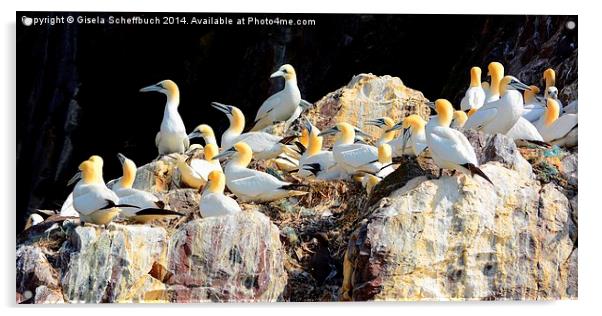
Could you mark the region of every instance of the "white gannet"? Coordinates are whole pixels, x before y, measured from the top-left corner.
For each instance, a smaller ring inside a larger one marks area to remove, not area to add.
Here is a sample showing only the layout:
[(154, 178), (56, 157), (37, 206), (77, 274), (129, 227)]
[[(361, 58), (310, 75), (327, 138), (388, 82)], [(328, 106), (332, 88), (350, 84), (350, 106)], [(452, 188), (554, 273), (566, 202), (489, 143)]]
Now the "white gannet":
[[(462, 129), (468, 117), (467, 113), (463, 111), (454, 111), (453, 116), (451, 127), (455, 129)], [(473, 107), (471, 110), (474, 109)]]
[(121, 178), (112, 186), (112, 190), (119, 198), (119, 203), (136, 206), (136, 208), (132, 207), (121, 207), (121, 215), (134, 222), (141, 223), (145, 223), (168, 216), (183, 216), (181, 213), (165, 209), (166, 204), (153, 194), (142, 190), (136, 189), (132, 187), (136, 176), (137, 169), (135, 163), (120, 153), (117, 156), (122, 166), (123, 174)]
[(217, 142), (213, 129), (208, 125), (206, 124), (201, 124), (196, 127), (188, 136), (189, 139), (192, 139), (200, 137), (204, 139), (205, 145), (210, 144), (218, 145)]
[(467, 111), (474, 108), (478, 109), (478, 108), (482, 107), (485, 101), (486, 97), (485, 91), (481, 84), (481, 69), (478, 67), (472, 67), (470, 71), (470, 76), (471, 78), (469, 87), (465, 93), (465, 96), (462, 98), (460, 106), (462, 111)]
[(522, 94), (517, 90), (525, 90), (530, 88), (512, 76), (505, 76), (501, 81), (499, 85), (499, 90), (501, 97), (495, 101), (487, 103), (468, 118), (463, 129), (470, 129), (481, 130), (487, 134), (494, 134), (498, 133), (505, 134), (512, 128), (522, 115), (523, 109), (523, 101)]
[(542, 142), (544, 141), (542, 137), (537, 129), (533, 124), (523, 117), (520, 117), (514, 125), (505, 135), (515, 140), (523, 140), (535, 142)]
[(37, 225), (43, 222), (44, 222), (44, 218), (39, 214), (35, 213), (33, 213), (29, 215), (24, 227), (24, 230), (26, 230), (33, 226)]
[(180, 182), (184, 184), (185, 186), (196, 189), (198, 190), (206, 184), (207, 179), (202, 177), (187, 163), (184, 155), (178, 155), (176, 158), (176, 165), (180, 173)]
[(431, 151), (434, 163), (440, 168), (439, 173), (439, 178), (442, 173), (442, 169), (450, 169), (474, 176), (476, 174), (480, 176), (489, 182), (492, 183), (485, 173), (480, 170), (474, 149), (466, 137), (463, 133), (449, 127), (452, 120), (453, 107), (446, 99), (439, 99), (435, 101), (435, 109), (437, 113), (437, 117), (432, 119), (433, 123), (429, 122), (426, 127), (426, 137), (427, 145)]
[[(73, 205), (76, 211), (79, 213), (81, 222), (90, 222), (99, 225), (105, 225), (111, 222), (120, 212), (119, 198), (114, 192), (107, 188), (102, 176), (102, 170), (103, 160), (98, 156), (92, 156), (91, 158), (83, 162), (79, 166), (79, 171), (75, 176), (81, 178), (80, 182), (75, 187), (73, 193)], [(123, 205), (127, 207), (132, 205)]]
[(360, 172), (365, 172), (375, 174), (379, 172), (382, 166), (378, 161), (378, 149), (370, 145), (359, 143), (354, 143), (355, 137), (355, 127), (345, 122), (340, 122), (333, 127), (325, 131), (321, 132), (318, 136), (337, 134), (336, 142), (333, 147), (333, 155), (337, 164), (350, 175), (354, 175)]
[(309, 192), (298, 190), (307, 185), (298, 184), (282, 181), (271, 175), (260, 171), (247, 168), (251, 160), (253, 155), (251, 147), (243, 142), (238, 142), (232, 147), (225, 150), (215, 158), (218, 159), (233, 156), (231, 160), (226, 164), (225, 169), (226, 183), (229, 190), (237, 196), (241, 201), (268, 202), (287, 197), (307, 194)]
[(287, 121), (297, 113), (295, 112), (299, 112), (297, 115), (301, 114), (302, 109), (300, 109), (301, 95), (300, 91), (297, 85), (297, 80), (294, 68), (290, 64), (285, 64), (279, 68), (279, 70), (273, 73), (269, 78), (284, 77), (285, 81), (284, 89), (272, 95), (262, 104), (257, 113), (254, 121), (254, 125), (251, 131), (258, 131), (272, 125), (277, 122), (282, 122)]
[(197, 174), (206, 181), (208, 180), (208, 176), (211, 171), (217, 170), (222, 171), (221, 164), (220, 166), (219, 160), (215, 159), (219, 152), (218, 148), (216, 144), (207, 144), (204, 148), (204, 159), (190, 159), (190, 166), (194, 171)]
[(200, 213), (203, 218), (218, 216), (232, 215), (241, 212), (241, 209), (239, 205), (235, 200), (228, 196), (224, 195), (224, 191), (226, 183), (226, 179), (222, 171), (218, 170), (214, 170), (208, 174), (209, 180), (207, 185), (203, 190), (199, 204)]
[(499, 99), (501, 95), (499, 89), (501, 80), (504, 76), (504, 68), (502, 64), (498, 62), (491, 62), (488, 66), (488, 73), (491, 77), (491, 81), (489, 89), (489, 94), (484, 103), (489, 103), (495, 101)]
[(560, 107), (557, 101), (550, 97), (547, 100), (545, 113), (535, 124), (535, 125), (542, 136), (544, 141), (554, 145), (570, 147), (577, 145), (578, 131), (578, 114), (565, 114), (560, 117)]
[(392, 149), (390, 145), (386, 143), (384, 143), (378, 146), (378, 161), (382, 166), (380, 171), (375, 175), (380, 178), (383, 179), (393, 172), (397, 168), (393, 167), (392, 154)]
[(320, 131), (308, 121), (306, 121), (304, 131), (308, 131), (308, 147), (299, 160), (299, 168), (298, 175), (302, 177), (308, 177), (313, 174), (317, 179), (330, 180), (342, 178), (346, 176), (346, 174), (342, 169), (337, 166), (332, 152), (322, 150), (323, 137), (318, 136)]
[(484, 81), (481, 83), (481, 87), (483, 88), (485, 95), (485, 99), (486, 101), (490, 99), (491, 95), (490, 84), (488, 82)]
[(241, 110), (234, 106), (221, 104), (222, 103), (212, 102), (213, 107), (226, 114), (229, 120), (230, 124), (229, 128), (222, 134), (221, 141), (222, 150), (230, 148), (237, 143), (243, 141), (251, 147), (256, 160), (262, 160), (276, 158), (285, 151), (284, 147), (296, 137), (290, 136), (282, 138), (265, 132), (252, 132), (242, 133), (245, 125), (245, 118)]
[(534, 122), (538, 120), (544, 112), (545, 108), (543, 104), (539, 102), (537, 95), (540, 91), (540, 90), (537, 86), (531, 85), (529, 89), (525, 90), (523, 95), (524, 97), (524, 104), (522, 116), (523, 117), (530, 122)]
[(140, 92), (145, 92), (156, 91), (164, 94), (168, 97), (165, 107), (163, 119), (160, 127), (160, 131), (156, 134), (155, 142), (160, 155), (175, 153), (183, 153), (189, 148), (189, 141), (183, 121), (178, 112), (179, 98), (179, 90), (176, 84), (170, 80), (164, 80), (156, 84), (140, 89)]
[(413, 114), (406, 117), (400, 122), (395, 125), (392, 129), (394, 130), (403, 129), (402, 134), (403, 139), (402, 142), (407, 143), (411, 150), (410, 154), (417, 156), (419, 155), (427, 148), (426, 141), (425, 127), (427, 123), (423, 118), (416, 114)]

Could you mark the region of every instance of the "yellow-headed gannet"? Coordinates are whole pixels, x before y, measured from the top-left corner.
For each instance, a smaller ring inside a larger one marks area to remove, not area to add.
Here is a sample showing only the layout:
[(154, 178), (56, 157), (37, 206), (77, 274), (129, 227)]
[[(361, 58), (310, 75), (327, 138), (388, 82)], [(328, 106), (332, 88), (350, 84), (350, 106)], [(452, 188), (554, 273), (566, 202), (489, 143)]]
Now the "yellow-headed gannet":
[(538, 120), (544, 112), (545, 108), (543, 104), (539, 101), (537, 95), (541, 91), (537, 86), (531, 85), (529, 89), (525, 90), (523, 95), (524, 97), (524, 105), (522, 117), (523, 117), (530, 122), (534, 122)]
[(544, 99), (551, 97), (556, 100), (559, 106), (560, 110), (560, 114), (564, 114), (564, 107), (562, 103), (558, 97), (559, 92), (556, 86), (556, 74), (553, 68), (549, 68), (544, 71), (543, 76), (545, 83)]
[(345, 122), (340, 122), (333, 127), (325, 131), (321, 132), (318, 136), (337, 134), (336, 142), (333, 147), (333, 155), (336, 162), (347, 174), (352, 175), (362, 172), (375, 174), (379, 172), (382, 166), (378, 161), (378, 149), (370, 145), (359, 143), (354, 143), (355, 138), (356, 128)]
[(557, 101), (550, 97), (547, 100), (545, 113), (535, 124), (535, 125), (545, 141), (554, 145), (570, 147), (577, 145), (578, 131), (578, 114), (565, 114), (560, 117), (560, 107)]
[(284, 77), (285, 81), (284, 89), (269, 97), (262, 105), (257, 112), (254, 122), (254, 126), (250, 131), (258, 131), (272, 125), (277, 122), (286, 122), (298, 112), (297, 116), (301, 114), (302, 109), (300, 104), (301, 100), (301, 95), (297, 83), (296, 73), (293, 67), (289, 64), (285, 64), (279, 68), (279, 70), (273, 73), (269, 78)]
[(485, 91), (481, 85), (481, 69), (478, 67), (472, 67), (470, 71), (470, 75), (471, 79), (470, 82), (470, 86), (467, 90), (464, 97), (462, 98), (460, 106), (462, 111), (467, 111), (474, 108), (478, 109), (478, 108), (482, 107), (485, 101), (486, 97)]
[(467, 113), (463, 111), (454, 111), (453, 116), (453, 120), (451, 126), (451, 127), (455, 129), (459, 129), (463, 127), (468, 117)]
[(133, 184), (136, 177), (137, 169), (135, 163), (120, 153), (117, 155), (122, 167), (123, 175), (112, 187), (113, 192), (119, 197), (119, 203), (136, 206), (136, 208), (130, 207), (121, 207), (121, 215), (134, 222), (140, 223), (144, 223), (167, 216), (183, 216), (181, 213), (165, 209), (166, 204), (152, 193), (133, 188)]
[(176, 165), (180, 173), (180, 179), (181, 183), (188, 187), (193, 188), (198, 190), (206, 184), (208, 178), (204, 178), (199, 174), (188, 164), (184, 155), (178, 155), (176, 158)]
[[(119, 214), (120, 210), (119, 198), (114, 192), (107, 188), (102, 176), (102, 160), (99, 156), (94, 156), (79, 165), (79, 171), (74, 178), (81, 177), (80, 183), (75, 186), (73, 193), (73, 205), (76, 211), (79, 213), (81, 222), (89, 222), (99, 225), (105, 225), (109, 223)], [(132, 205), (122, 205), (126, 207)]]
[(322, 150), (323, 137), (317, 135), (321, 132), (308, 121), (306, 121), (304, 131), (308, 131), (308, 147), (299, 160), (299, 168), (298, 175), (302, 177), (308, 177), (313, 174), (317, 179), (328, 180), (338, 179), (343, 177), (347, 174), (342, 169), (337, 166), (332, 152)]
[(189, 148), (189, 141), (183, 121), (178, 112), (179, 98), (179, 90), (176, 84), (170, 80), (164, 80), (156, 84), (140, 89), (140, 92), (147, 92), (154, 91), (162, 93), (167, 96), (167, 101), (165, 107), (163, 119), (160, 127), (160, 131), (156, 134), (155, 142), (160, 155), (175, 153), (183, 153)]
[(199, 205), (200, 213), (203, 218), (219, 216), (232, 215), (241, 212), (241, 209), (239, 205), (235, 200), (228, 196), (224, 195), (224, 191), (226, 183), (226, 178), (222, 171), (218, 170), (214, 170), (208, 174), (209, 180), (207, 185), (203, 190)]
[(385, 117), (367, 121), (366, 124), (367, 125), (375, 126), (384, 129), (382, 134), (375, 144), (375, 146), (379, 146), (385, 143), (389, 143), (394, 140), (396, 132), (390, 130), (396, 123), (390, 118), (385, 116)]
[(504, 68), (502, 64), (498, 62), (491, 62), (488, 66), (488, 73), (491, 77), (491, 83), (489, 89), (489, 96), (486, 98), (485, 103), (496, 101), (500, 98), (501, 94), (499, 89), (501, 80), (504, 76)]
[(499, 85), (499, 90), (501, 97), (496, 101), (487, 103), (468, 118), (463, 129), (470, 129), (481, 130), (485, 133), (490, 134), (494, 134), (498, 133), (505, 134), (512, 128), (522, 115), (523, 111), (523, 101), (522, 94), (517, 90), (522, 90), (531, 89), (513, 76), (505, 76), (501, 81)]
[(480, 176), (491, 183), (491, 180), (478, 168), (479, 166), (474, 149), (464, 134), (456, 130), (449, 127), (452, 120), (453, 107), (446, 99), (439, 99), (435, 101), (435, 109), (438, 114), (432, 123), (427, 124), (426, 129), (426, 137), (427, 145), (431, 150), (433, 161), (440, 169), (439, 175), (440, 177), (443, 169), (450, 169), (462, 172), (472, 176), (476, 174)]
[(204, 140), (205, 144), (213, 144), (217, 146), (217, 141), (213, 130), (209, 125), (205, 124), (201, 124), (196, 127), (188, 136), (189, 139), (192, 139), (200, 137)]
[(252, 159), (253, 153), (251, 147), (243, 142), (238, 142), (232, 147), (224, 151), (215, 158), (218, 159), (233, 156), (231, 160), (225, 165), (226, 184), (230, 191), (243, 201), (264, 202), (268, 202), (287, 197), (306, 194), (309, 192), (298, 190), (307, 186), (303, 185), (282, 181), (267, 173), (247, 168)]
[(222, 171), (221, 165), (218, 160), (214, 158), (219, 154), (219, 151), (217, 145), (209, 143), (204, 148), (204, 159), (191, 159), (190, 166), (195, 172), (197, 174), (206, 181), (210, 172), (215, 170)]
[(222, 150), (228, 149), (237, 143), (243, 141), (252, 148), (255, 159), (260, 160), (275, 158), (284, 152), (284, 148), (288, 142), (292, 141), (296, 137), (287, 137), (283, 138), (264, 132), (252, 132), (242, 133), (245, 125), (245, 118), (241, 110), (234, 106), (221, 104), (222, 103), (212, 102), (213, 107), (226, 114), (230, 122), (229, 128), (222, 134), (221, 141)]
[(428, 123), (417, 114), (413, 114), (408, 116), (398, 123), (391, 129), (395, 130), (402, 129), (402, 142), (408, 144), (411, 150), (410, 154), (417, 156), (421, 154), (427, 147), (426, 142), (425, 126)]

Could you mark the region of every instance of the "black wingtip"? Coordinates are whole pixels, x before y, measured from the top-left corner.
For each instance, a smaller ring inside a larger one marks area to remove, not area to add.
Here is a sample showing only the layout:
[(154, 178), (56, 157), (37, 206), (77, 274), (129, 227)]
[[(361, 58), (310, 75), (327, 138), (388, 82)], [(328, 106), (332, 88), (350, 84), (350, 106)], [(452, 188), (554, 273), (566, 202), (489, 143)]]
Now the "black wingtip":
[(175, 211), (157, 208), (146, 208), (135, 213), (139, 216), (144, 215), (159, 215), (170, 216), (168, 215), (175, 216), (184, 216), (185, 214)]
[(472, 163), (469, 163), (462, 165), (471, 172), (471, 176), (478, 175), (486, 180), (493, 185), (494, 185), (492, 181), (489, 178), (483, 171), (473, 164)]
[(298, 141), (295, 141), (294, 143), (297, 147), (299, 149), (299, 153), (301, 154), (305, 153), (306, 149), (306, 147)]
[[(280, 189), (287, 190), (306, 191), (308, 191), (310, 187), (310, 186), (306, 184), (296, 183), (292, 183), (290, 184), (284, 185), (280, 187)], [(301, 190), (302, 189), (304, 190)]]
[(140, 209), (140, 207), (138, 206), (127, 204), (116, 204), (112, 207), (116, 207), (120, 208), (125, 207), (130, 207)]
[(525, 140), (526, 142), (539, 146), (549, 148), (553, 147), (552, 146), (552, 145), (548, 143), (543, 141), (531, 140)]
[(289, 135), (291, 136), (286, 136), (282, 138), (279, 142), (286, 145), (289, 144), (299, 136), (296, 135)]

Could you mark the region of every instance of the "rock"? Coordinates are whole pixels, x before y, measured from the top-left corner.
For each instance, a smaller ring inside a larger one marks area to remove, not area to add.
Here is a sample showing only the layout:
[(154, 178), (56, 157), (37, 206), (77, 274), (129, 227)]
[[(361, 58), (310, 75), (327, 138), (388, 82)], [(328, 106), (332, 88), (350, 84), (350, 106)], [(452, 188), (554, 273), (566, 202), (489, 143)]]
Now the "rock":
[(520, 173), (527, 175), (532, 175), (533, 171), (531, 166), (527, 160), (520, 153), (514, 141), (510, 138), (502, 134), (490, 135), (472, 130), (463, 131), (475, 150), (479, 163), (482, 164), (491, 161), (497, 161), (502, 163), (508, 168), (518, 171)]
[[(388, 116), (397, 121), (411, 114), (418, 114), (426, 119), (430, 113), (429, 107), (425, 104), (427, 100), (421, 92), (409, 88), (404, 85), (400, 78), (388, 76), (378, 76), (371, 74), (360, 74), (353, 77), (347, 85), (335, 91), (328, 94), (320, 100), (308, 111), (304, 114), (321, 130), (331, 127), (337, 122), (345, 121), (362, 129), (374, 138), (380, 137), (382, 130), (376, 127), (363, 125), (368, 120)], [(331, 144), (325, 141), (325, 145)]]
[(37, 297), (38, 287), (42, 286), (49, 288), (56, 289), (60, 287), (59, 274), (57, 270), (52, 266), (42, 248), (35, 245), (23, 245), (16, 250), (16, 268), (17, 278), (16, 291), (26, 299), (32, 298), (35, 292)]
[(344, 296), (355, 300), (434, 300), (545, 299), (574, 298), (577, 280), (567, 272), (575, 267), (566, 263), (572, 254), (573, 242), (569, 236), (576, 228), (570, 221), (568, 200), (552, 183), (541, 188), (537, 181), (528, 175), (506, 168), (499, 162), (490, 162), (481, 167), (496, 184), (495, 188), (480, 178), (472, 179), (465, 176), (444, 177), (439, 180), (416, 178), (375, 205), (372, 213), (350, 238), (345, 263)]
[(566, 179), (568, 184), (576, 187), (578, 184), (578, 162), (577, 155), (578, 154), (574, 153), (569, 155), (562, 159), (559, 170), (562, 177)]
[(111, 229), (103, 229), (95, 227), (77, 227), (61, 249), (62, 255), (65, 259), (64, 273), (61, 280), (64, 296), (70, 302), (85, 302), (89, 303), (112, 302), (127, 302), (134, 298), (141, 298), (130, 292), (139, 290), (133, 286), (139, 283), (141, 278), (145, 278), (155, 262), (165, 264), (167, 257), (167, 248), (168, 240), (165, 228), (142, 225), (130, 225), (112, 224)]
[(37, 287), (35, 292), (34, 303), (37, 304), (55, 304), (64, 303), (64, 300), (61, 289), (51, 289), (44, 285), (40, 285), (42, 286)]
[(189, 222), (174, 234), (170, 242), (168, 268), (173, 274), (173, 279), (167, 282), (171, 285), (169, 290), (172, 301), (183, 302), (226, 301), (276, 301), (282, 293), (287, 280), (286, 272), (283, 267), (283, 251), (278, 228), (270, 222), (269, 218), (256, 211), (246, 211), (233, 216), (208, 218)]

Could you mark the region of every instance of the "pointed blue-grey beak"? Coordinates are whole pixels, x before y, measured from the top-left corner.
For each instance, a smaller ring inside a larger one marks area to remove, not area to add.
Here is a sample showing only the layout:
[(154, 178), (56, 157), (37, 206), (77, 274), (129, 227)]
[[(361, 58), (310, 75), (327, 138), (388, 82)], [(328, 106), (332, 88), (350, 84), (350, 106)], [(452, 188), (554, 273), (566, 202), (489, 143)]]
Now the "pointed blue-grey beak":
[(322, 136), (331, 135), (337, 134), (339, 131), (338, 127), (336, 126), (334, 126), (318, 134), (318, 136)]
[(368, 134), (360, 129), (356, 127), (354, 127), (354, 132), (355, 130), (356, 135), (358, 135), (362, 137), (366, 137), (370, 138), (372, 136)]
[(384, 132), (389, 132), (399, 130), (403, 128), (403, 120), (399, 122), (389, 129)]
[(233, 147), (230, 148), (217, 155), (212, 159), (216, 160), (215, 159), (219, 160), (227, 158), (235, 154), (236, 153), (236, 149)]
[(70, 186), (78, 181), (82, 178), (82, 174), (81, 171), (79, 171), (67, 182), (67, 186)]
[(424, 103), (432, 109), (436, 111), (435, 103), (434, 101), (431, 101)]
[(527, 90), (531, 91), (531, 88), (527, 85), (523, 83), (518, 80), (513, 80), (510, 82), (510, 86), (511, 86), (518, 90), (523, 91)]
[(284, 73), (280, 70), (279, 70), (275, 72), (270, 75), (270, 78), (283, 77), (284, 75)]
[(120, 153), (118, 153), (117, 156), (122, 166), (124, 164), (127, 158), (126, 156)]
[(377, 119), (369, 120), (365, 123), (366, 125), (375, 126), (381, 128), (385, 125), (385, 122), (383, 118), (379, 118)]
[(198, 131), (196, 130), (192, 132), (187, 135), (188, 139), (191, 139), (198, 138), (202, 137), (202, 134)]
[(211, 102), (211, 106), (224, 113), (228, 115), (228, 114), (232, 114), (232, 106), (223, 104), (216, 102)]
[(156, 91), (160, 91), (164, 88), (159, 84), (154, 84), (140, 89), (139, 92), (149, 92)]

